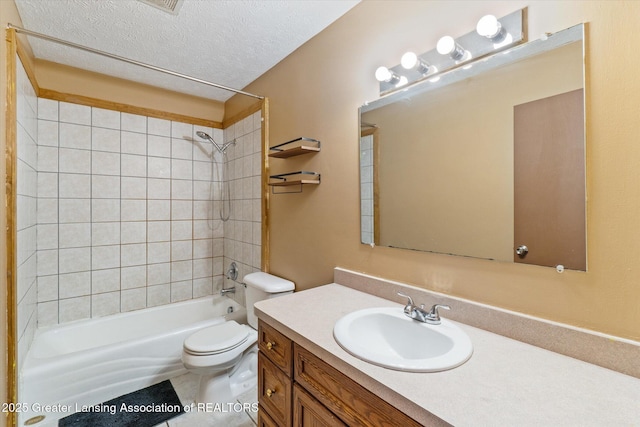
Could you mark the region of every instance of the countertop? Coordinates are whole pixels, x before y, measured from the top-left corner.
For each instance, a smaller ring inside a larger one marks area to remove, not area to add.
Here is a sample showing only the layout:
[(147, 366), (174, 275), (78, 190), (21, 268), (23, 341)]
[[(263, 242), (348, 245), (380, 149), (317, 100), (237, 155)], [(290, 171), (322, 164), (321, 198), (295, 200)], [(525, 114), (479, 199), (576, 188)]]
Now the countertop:
[(443, 421), (456, 426), (622, 426), (640, 426), (640, 383), (639, 379), (460, 323), (454, 322), (468, 334), (474, 346), (474, 352), (469, 361), (455, 369), (434, 373), (409, 373), (382, 368), (363, 361), (344, 351), (333, 338), (333, 326), (338, 319), (351, 312), (364, 308), (389, 306), (402, 308), (400, 304), (347, 287), (334, 283), (255, 303), (255, 309), (258, 317), (354, 380), (422, 423)]

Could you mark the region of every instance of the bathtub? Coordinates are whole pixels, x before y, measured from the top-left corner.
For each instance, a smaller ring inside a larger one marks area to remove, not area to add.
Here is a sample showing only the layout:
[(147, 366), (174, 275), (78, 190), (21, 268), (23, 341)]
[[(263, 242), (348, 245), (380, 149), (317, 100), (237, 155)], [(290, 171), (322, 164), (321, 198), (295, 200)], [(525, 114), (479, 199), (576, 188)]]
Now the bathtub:
[[(185, 338), (198, 329), (223, 322), (227, 319), (246, 324), (246, 310), (230, 298), (218, 296), (208, 296), (202, 298), (99, 318), (83, 320), (37, 330), (20, 375), (20, 400), (29, 411), (20, 414), (20, 424), (33, 417), (42, 415), (47, 418), (37, 426), (49, 425), (81, 407), (95, 405), (187, 372), (181, 361), (182, 346)], [(234, 312), (228, 314), (230, 306)]]

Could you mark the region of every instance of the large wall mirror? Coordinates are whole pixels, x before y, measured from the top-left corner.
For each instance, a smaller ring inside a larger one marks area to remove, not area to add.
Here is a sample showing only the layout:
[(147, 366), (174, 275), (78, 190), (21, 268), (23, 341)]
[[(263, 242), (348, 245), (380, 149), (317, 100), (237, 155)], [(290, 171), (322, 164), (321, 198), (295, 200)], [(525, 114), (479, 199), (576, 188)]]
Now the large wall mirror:
[(364, 105), (360, 109), (361, 239), (362, 243), (511, 262), (586, 270), (586, 218), (584, 108), (584, 26), (578, 25), (550, 36), (521, 45), (476, 62), (470, 67), (461, 67)]

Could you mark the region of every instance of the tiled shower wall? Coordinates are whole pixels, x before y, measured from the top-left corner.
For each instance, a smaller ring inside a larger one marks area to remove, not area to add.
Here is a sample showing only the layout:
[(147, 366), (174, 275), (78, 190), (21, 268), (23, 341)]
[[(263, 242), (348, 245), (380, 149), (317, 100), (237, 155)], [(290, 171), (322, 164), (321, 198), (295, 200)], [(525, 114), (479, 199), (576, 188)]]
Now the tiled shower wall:
[[(219, 199), (221, 156), (215, 155), (215, 168), (211, 162), (212, 145), (194, 135), (199, 130), (209, 133), (218, 143), (225, 137), (222, 130), (61, 102), (40, 99), (38, 103), (38, 209), (37, 224), (38, 326), (46, 325), (140, 309), (212, 294), (222, 288), (226, 224), (218, 217)], [(228, 173), (241, 187), (244, 174), (254, 175), (250, 167), (245, 168), (244, 157), (251, 157), (252, 150), (243, 146), (240, 140), (251, 140), (254, 117), (250, 117), (251, 126), (239, 125), (232, 130), (239, 143), (229, 149), (229, 155), (243, 171), (234, 171), (231, 166)], [(231, 257), (249, 268), (254, 268), (254, 260), (239, 253)], [(241, 188), (242, 196), (236, 209), (255, 206), (244, 198), (249, 195)], [(253, 220), (254, 214), (237, 213), (233, 223)]]
[(18, 213), (16, 218), (17, 232), (16, 253), (18, 269), (17, 281), (18, 359), (18, 365), (22, 362), (32, 341), (37, 324), (36, 307), (37, 296), (36, 275), (36, 251), (37, 219), (36, 215), (37, 189), (37, 99), (33, 88), (20, 61), (17, 61), (17, 79), (16, 83), (17, 101), (17, 209)]
[(373, 164), (374, 158), (373, 135), (369, 135), (361, 137), (360, 142), (360, 166), (361, 218), (361, 242), (370, 244), (374, 242), (374, 215)]
[[(228, 175), (231, 204), (231, 211), (229, 220), (224, 223), (224, 252), (225, 288), (236, 286), (236, 292), (232, 297), (241, 304), (245, 305), (244, 294), (244, 287), (240, 285), (245, 275), (252, 272), (260, 271), (261, 262), (262, 216), (261, 204), (262, 200), (261, 174), (262, 170), (262, 124), (261, 112), (259, 111), (224, 129), (224, 137), (225, 143), (236, 139), (236, 145), (230, 147), (228, 151)], [(235, 262), (239, 271), (236, 283), (225, 277), (231, 262)], [(213, 216), (219, 217), (217, 210)]]
[[(38, 322), (40, 326), (134, 310), (211, 294), (219, 284), (222, 256), (222, 222), (211, 219), (210, 187), (211, 183), (211, 147), (194, 143), (194, 126), (186, 124), (62, 102), (40, 99), (38, 113)], [(219, 137), (223, 132), (200, 129)]]

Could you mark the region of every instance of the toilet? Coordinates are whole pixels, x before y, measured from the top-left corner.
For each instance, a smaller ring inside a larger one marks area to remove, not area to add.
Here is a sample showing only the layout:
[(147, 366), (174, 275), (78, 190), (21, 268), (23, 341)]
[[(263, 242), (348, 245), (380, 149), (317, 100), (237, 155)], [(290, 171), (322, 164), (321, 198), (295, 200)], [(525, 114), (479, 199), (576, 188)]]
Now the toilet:
[(199, 387), (195, 398), (196, 403), (220, 403), (233, 402), (235, 397), (256, 384), (257, 374), (257, 319), (253, 307), (255, 302), (292, 293), (295, 286), (291, 281), (262, 272), (249, 273), (244, 278), (248, 325), (240, 324), (232, 320), (199, 330), (186, 338), (183, 345), (182, 362), (187, 370), (200, 376)]

